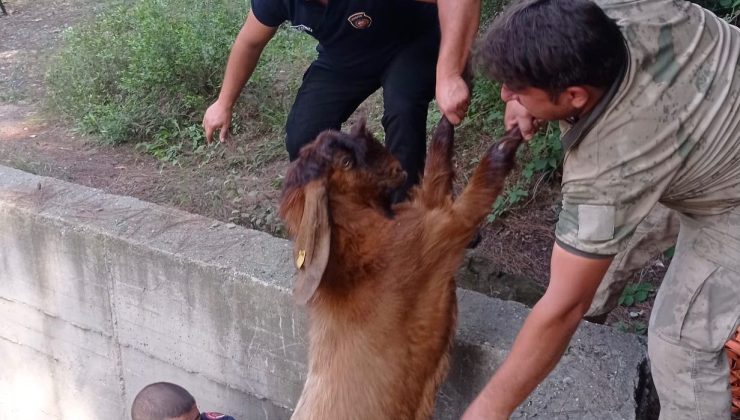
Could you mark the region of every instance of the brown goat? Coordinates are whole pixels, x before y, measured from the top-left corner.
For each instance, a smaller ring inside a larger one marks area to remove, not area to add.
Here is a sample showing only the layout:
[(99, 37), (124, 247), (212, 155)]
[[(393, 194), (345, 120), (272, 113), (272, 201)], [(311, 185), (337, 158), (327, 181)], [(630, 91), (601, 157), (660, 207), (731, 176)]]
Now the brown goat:
[(413, 189), (409, 201), (390, 207), (389, 193), (404, 182), (405, 175), (399, 164), (382, 145), (375, 140), (361, 122), (349, 134), (328, 130), (300, 151), (300, 156), (288, 170), (280, 206), (280, 213), (294, 241), (294, 253), (298, 274), (294, 295), (300, 303), (309, 304), (309, 372), (303, 391), (292, 418), (298, 420), (429, 419), (433, 411), (435, 396), (448, 368), (448, 355), (453, 339), (457, 312), (454, 275), (460, 264), (466, 247), (503, 186), (522, 138), (518, 131), (509, 133), (487, 151), (469, 183), (457, 200), (453, 200), (453, 126), (443, 118), (433, 137), (421, 184)]

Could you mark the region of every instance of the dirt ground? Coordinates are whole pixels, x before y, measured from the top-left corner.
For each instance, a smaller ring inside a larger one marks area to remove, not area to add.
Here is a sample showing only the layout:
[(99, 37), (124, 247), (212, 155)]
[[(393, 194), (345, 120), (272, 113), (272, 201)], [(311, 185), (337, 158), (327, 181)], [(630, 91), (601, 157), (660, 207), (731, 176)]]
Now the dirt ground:
[[(48, 59), (58, 45), (63, 30), (90, 16), (114, 1), (78, 0), (4, 0), (10, 16), (0, 16), (0, 164), (42, 175), (101, 189), (109, 193), (132, 196), (144, 200), (267, 231), (279, 235), (284, 234), (275, 213), (281, 178), (287, 164), (287, 156), (256, 170), (235, 167), (230, 163), (240, 159), (239, 152), (233, 143), (219, 151), (217, 158), (204, 165), (197, 160), (184, 157), (179, 167), (165, 164), (136, 150), (133, 144), (112, 147), (98, 145), (94, 140), (74, 132), (71, 122), (44, 112), (45, 89), (43, 78)], [(544, 287), (548, 279), (550, 253), (553, 241), (553, 225), (557, 218), (558, 202), (557, 184), (542, 181), (530, 195), (531, 199), (524, 207), (494, 223), (483, 227), (482, 240), (474, 252), (489, 259), (503, 273), (530, 279)], [(608, 323), (647, 324), (650, 302), (629, 308), (619, 308), (610, 315)], [(642, 280), (657, 284), (664, 270), (659, 260), (642, 272)], [(467, 157), (458, 155), (458, 162)]]

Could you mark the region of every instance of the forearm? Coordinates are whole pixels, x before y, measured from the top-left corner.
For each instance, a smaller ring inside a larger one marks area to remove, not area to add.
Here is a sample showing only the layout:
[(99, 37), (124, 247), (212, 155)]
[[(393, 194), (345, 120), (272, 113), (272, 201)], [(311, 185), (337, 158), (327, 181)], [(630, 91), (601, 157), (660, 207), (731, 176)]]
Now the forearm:
[(499, 414), (501, 418), (507, 418), (554, 368), (568, 345), (582, 317), (583, 307), (576, 307), (563, 311), (554, 311), (548, 307), (546, 302), (541, 301), (533, 309), (517, 337), (508, 357), (477, 399), (486, 412)]
[(234, 105), (243, 88), (251, 76), (261, 55), (262, 49), (254, 46), (241, 46), (236, 41), (228, 60), (222, 86), (219, 95), (219, 99), (230, 107)]
[(277, 29), (264, 26), (259, 23), (254, 16), (250, 13), (235, 41), (228, 60), (222, 86), (218, 100), (229, 107), (233, 106), (245, 85), (251, 76), (258, 62), (264, 48), (275, 33)]
[(461, 75), (464, 69), (479, 26), (480, 12), (481, 5), (480, 0), (437, 0), (442, 38), (441, 39), (439, 56), (437, 64), (437, 77), (441, 78), (457, 76)]
[(535, 306), (525, 322), (516, 339), (509, 355), (478, 397), (468, 409), (464, 417), (465, 420), (476, 420), (507, 419), (516, 408), (550, 372), (558, 362), (578, 326), (583, 315), (588, 309), (598, 285), (612, 260), (610, 257), (589, 258), (569, 252), (556, 243), (553, 248), (550, 281), (546, 293)]

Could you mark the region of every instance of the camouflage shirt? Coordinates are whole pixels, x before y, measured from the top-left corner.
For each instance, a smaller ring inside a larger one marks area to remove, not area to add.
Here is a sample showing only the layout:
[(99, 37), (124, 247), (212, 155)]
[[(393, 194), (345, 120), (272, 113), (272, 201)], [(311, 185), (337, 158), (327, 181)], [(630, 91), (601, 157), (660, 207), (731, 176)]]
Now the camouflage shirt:
[(592, 112), (573, 124), (561, 122), (563, 145), (567, 148), (562, 185), (563, 205), (556, 231), (558, 243), (568, 249), (588, 255), (613, 255), (622, 250), (637, 225), (658, 201), (683, 213), (701, 215), (719, 214), (740, 204), (740, 66), (740, 31), (697, 5), (679, 0), (644, 0), (630, 1), (596, 0), (621, 29), (629, 52), (628, 67)]

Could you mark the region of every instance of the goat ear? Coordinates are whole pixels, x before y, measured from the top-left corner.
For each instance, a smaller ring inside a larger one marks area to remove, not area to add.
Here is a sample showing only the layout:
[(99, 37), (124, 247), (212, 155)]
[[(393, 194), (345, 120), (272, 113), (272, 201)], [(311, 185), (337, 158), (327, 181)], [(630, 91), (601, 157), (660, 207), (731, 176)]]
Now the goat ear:
[(326, 187), (323, 180), (315, 180), (306, 185), (304, 189), (305, 198), (303, 214), (294, 243), (294, 260), (297, 270), (297, 281), (293, 291), (294, 297), (298, 303), (304, 305), (312, 298), (318, 287), (322, 278), (328, 262), (330, 246), (330, 230)]

